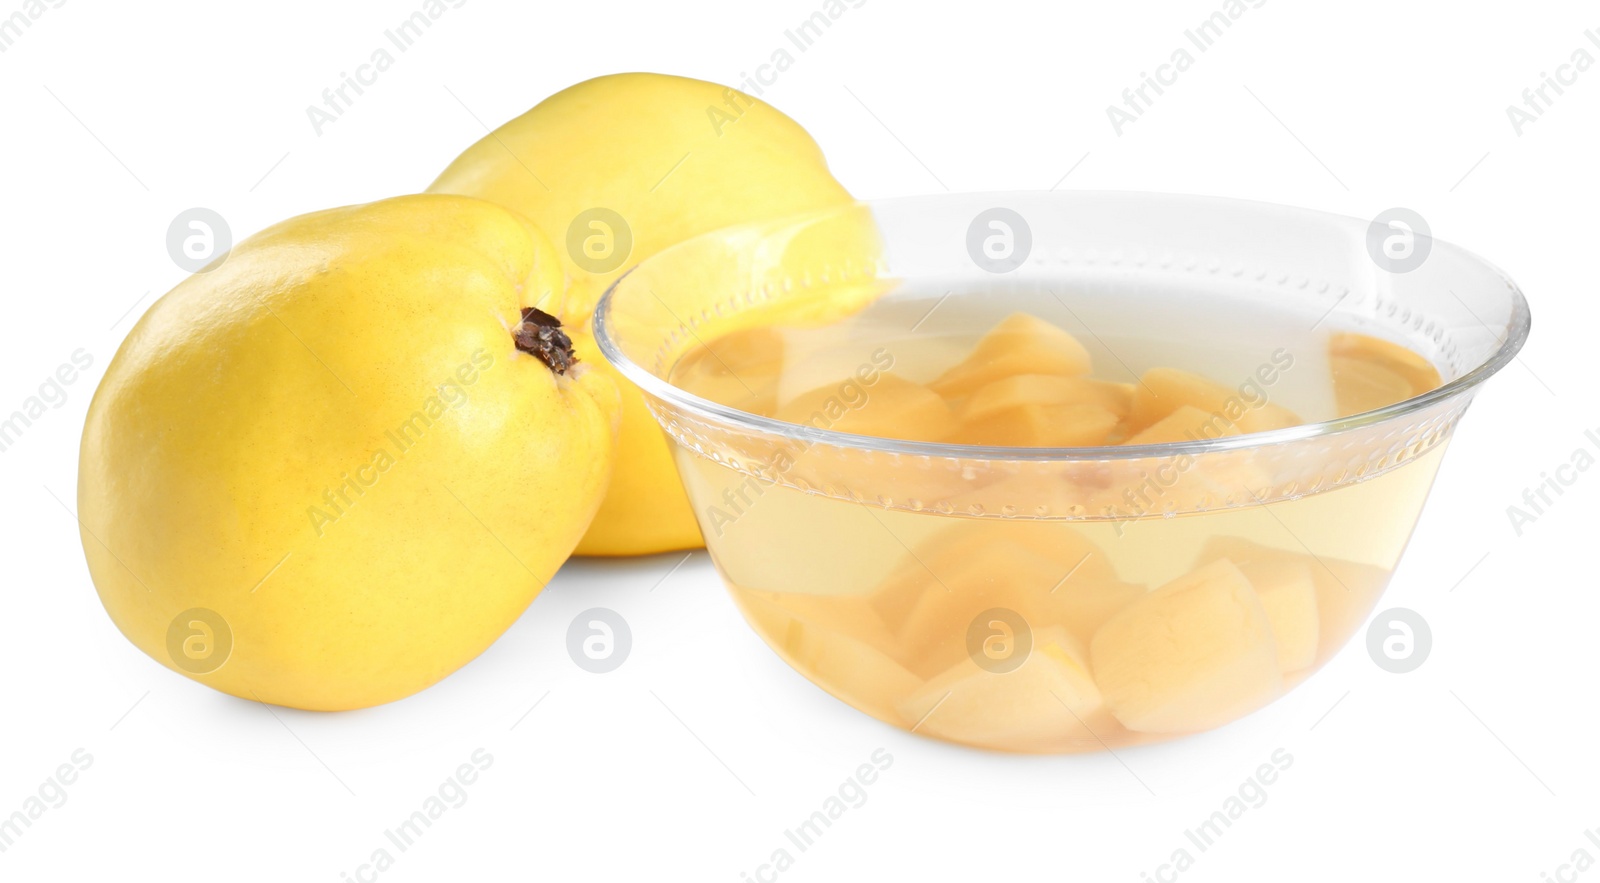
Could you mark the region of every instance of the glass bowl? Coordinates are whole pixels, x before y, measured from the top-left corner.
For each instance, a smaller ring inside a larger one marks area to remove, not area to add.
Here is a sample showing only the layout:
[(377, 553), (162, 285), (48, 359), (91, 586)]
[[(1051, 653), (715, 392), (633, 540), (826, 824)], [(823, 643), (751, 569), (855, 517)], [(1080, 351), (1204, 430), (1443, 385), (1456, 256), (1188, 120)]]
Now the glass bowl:
[[(706, 234), (642, 261), (604, 295), (594, 323), (601, 352), (641, 391), (668, 436), (712, 558), (748, 622), (795, 670), (856, 709), (920, 735), (993, 750), (1041, 753), (1096, 751), (1210, 730), (1257, 710), (1305, 679), (1347, 643), (1373, 609), (1410, 537), (1453, 429), (1480, 384), (1514, 357), (1530, 330), (1527, 303), (1509, 278), (1471, 253), (1431, 238), (1413, 222), (1373, 223), (1297, 208), (1193, 196), (1079, 192), (941, 195), (867, 203)], [(892, 439), (848, 433), (850, 413), (894, 397), (887, 376), (926, 378), (953, 341), (1012, 311), (1040, 316), (1079, 337), (1106, 373), (1141, 385), (1140, 372), (1205, 352), (1212, 377), (1235, 379), (1243, 414), (1276, 397), (1299, 403), (1314, 422), (1262, 431), (1204, 433), (1162, 443), (1080, 447), (1019, 447)], [(1441, 384), (1419, 395), (1343, 416), (1331, 403), (1328, 339), (1349, 331), (1405, 347), (1436, 368)], [(770, 389), (829, 388), (807, 419), (776, 419)]]

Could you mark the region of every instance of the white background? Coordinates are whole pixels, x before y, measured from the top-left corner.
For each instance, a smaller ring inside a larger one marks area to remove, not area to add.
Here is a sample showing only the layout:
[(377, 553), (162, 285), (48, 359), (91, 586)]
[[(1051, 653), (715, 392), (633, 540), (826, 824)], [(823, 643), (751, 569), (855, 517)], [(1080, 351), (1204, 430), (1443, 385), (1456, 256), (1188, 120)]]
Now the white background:
[[(1223, 731), (1163, 746), (1081, 757), (1018, 758), (965, 751), (903, 734), (844, 707), (789, 670), (743, 625), (702, 552), (657, 586), (682, 556), (570, 565), (493, 649), (433, 689), (388, 707), (335, 715), (273, 709), (223, 696), (158, 666), (118, 635), (93, 593), (72, 516), (78, 436), (94, 384), (139, 313), (182, 277), (163, 241), (173, 215), (197, 204), (220, 211), (239, 238), (287, 215), (420, 189), (466, 144), (560, 88), (602, 73), (651, 69), (734, 83), (768, 58), (819, 2), (465, 4), (447, 14), (320, 137), (305, 114), (418, 3), (120, 4), (74, 0), (47, 10), (0, 57), (0, 231), (6, 294), (0, 329), (0, 411), (11, 412), (80, 347), (95, 364), (0, 460), (0, 815), (9, 815), (80, 747), (94, 763), (0, 859), (0, 879), (345, 880), (469, 755), (485, 748), (494, 765), (380, 880), (659, 878), (740, 881), (781, 846), (797, 854), (784, 879), (1144, 879), (1277, 748), (1294, 764), (1180, 880), (1540, 880), (1574, 855), (1600, 820), (1595, 744), (1595, 474), (1586, 474), (1519, 538), (1505, 510), (1600, 428), (1594, 388), (1600, 69), (1588, 71), (1518, 136), (1504, 110), (1570, 55), (1600, 23), (1593, 4), (1266, 3), (1247, 12), (1145, 115), (1117, 136), (1104, 109), (1173, 51), (1217, 3), (941, 4), (871, 0), (846, 12), (764, 95), (816, 135), (842, 182), (861, 198), (943, 191), (1068, 188), (1164, 190), (1247, 197), (1368, 217), (1397, 204), (1422, 212), (1437, 236), (1483, 253), (1521, 282), (1533, 305), (1536, 329), (1521, 361), (1490, 382), (1463, 424), (1386, 604), (1413, 608), (1433, 625), (1433, 655), (1414, 674), (1386, 674), (1355, 644), (1285, 700)], [(618, 672), (593, 676), (570, 662), (562, 639), (573, 616), (592, 605), (615, 609), (633, 625), (634, 652)], [(783, 838), (879, 748), (894, 760), (867, 795), (804, 854)]]

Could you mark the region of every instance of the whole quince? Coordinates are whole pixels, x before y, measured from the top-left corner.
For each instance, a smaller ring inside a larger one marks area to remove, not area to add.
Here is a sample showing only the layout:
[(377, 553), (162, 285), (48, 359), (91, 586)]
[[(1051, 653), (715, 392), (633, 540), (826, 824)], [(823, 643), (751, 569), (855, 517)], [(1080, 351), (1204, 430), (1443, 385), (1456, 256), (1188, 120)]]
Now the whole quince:
[[(489, 199), (523, 214), (557, 240), (568, 281), (566, 316), (577, 329), (573, 335), (578, 354), (607, 372), (586, 322), (605, 289), (630, 267), (685, 239), (730, 226), (847, 205), (853, 197), (830, 175), (820, 148), (798, 123), (758, 99), (715, 83), (667, 75), (633, 73), (599, 77), (565, 89), (494, 131), (463, 152), (428, 189)], [(623, 400), (618, 456), (608, 494), (576, 552), (586, 555), (631, 555), (699, 547), (703, 541), (665, 439), (638, 390), (618, 378)], [(828, 254), (792, 248), (783, 260), (797, 267), (827, 261)]]
[(229, 694), (303, 709), (349, 709), (393, 701), (427, 687), (476, 657), (519, 616), (574, 548), (603, 496), (614, 448), (616, 389), (609, 377), (573, 354), (560, 322), (564, 277), (555, 247), (526, 219), (491, 203), (457, 196), (417, 195), (305, 215), (264, 230), (161, 298), (140, 321), (113, 359), (91, 404), (82, 443), (78, 495), (82, 538), (93, 580), (114, 623), (136, 646), (165, 665)]

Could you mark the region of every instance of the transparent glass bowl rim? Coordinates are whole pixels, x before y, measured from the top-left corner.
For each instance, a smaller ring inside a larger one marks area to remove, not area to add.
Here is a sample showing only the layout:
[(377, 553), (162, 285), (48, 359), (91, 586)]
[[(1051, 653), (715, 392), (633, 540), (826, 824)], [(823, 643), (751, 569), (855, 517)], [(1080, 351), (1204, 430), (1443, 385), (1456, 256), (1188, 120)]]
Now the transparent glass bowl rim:
[[(761, 416), (699, 397), (667, 381), (625, 355), (610, 335), (610, 318), (616, 294), (633, 270), (656, 258), (646, 258), (614, 281), (597, 304), (592, 325), (601, 354), (627, 379), (649, 395), (690, 414), (714, 420), (746, 432), (832, 446), (918, 457), (1000, 461), (1096, 461), (1176, 457), (1268, 446), (1337, 434), (1404, 418), (1471, 391), (1514, 359), (1527, 338), (1532, 321), (1527, 301), (1518, 286), (1501, 270), (1468, 250), (1434, 238), (1433, 248), (1449, 248), (1504, 282), (1511, 301), (1508, 326), (1492, 356), (1459, 377), (1428, 392), (1379, 409), (1336, 419), (1263, 432), (1162, 444), (1070, 447), (1016, 447), (911, 441), (843, 433)], [(917, 203), (933, 203), (977, 196), (1006, 197), (1004, 192), (909, 196), (842, 204), (829, 209), (724, 228), (698, 235), (670, 247), (659, 254), (691, 249), (724, 238), (730, 230), (782, 228), (788, 220), (796, 224), (812, 222), (831, 213)], [(1264, 212), (1294, 213), (1361, 225), (1367, 223), (1350, 216), (1253, 200), (1140, 191), (1069, 191), (1058, 194), (1065, 201), (1077, 196), (1148, 200), (1175, 199), (1251, 208)]]

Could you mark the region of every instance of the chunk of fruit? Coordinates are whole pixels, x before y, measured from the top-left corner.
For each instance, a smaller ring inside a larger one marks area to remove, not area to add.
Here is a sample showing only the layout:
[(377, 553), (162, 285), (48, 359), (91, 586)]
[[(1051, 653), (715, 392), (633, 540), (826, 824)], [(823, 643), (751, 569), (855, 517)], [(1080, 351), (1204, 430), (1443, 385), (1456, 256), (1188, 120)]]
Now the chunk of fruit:
[(1080, 404), (1096, 405), (1121, 417), (1128, 416), (1132, 409), (1135, 386), (1131, 384), (1111, 382), (1084, 377), (1041, 374), (1024, 374), (1002, 378), (985, 385), (968, 396), (957, 415), (966, 424), (990, 415), (1027, 405), (1057, 405)]
[(1203, 440), (1242, 434), (1234, 423), (1218, 414), (1214, 414), (1189, 405), (1182, 405), (1164, 417), (1130, 437), (1122, 443), (1128, 445), (1144, 445)]
[(1116, 611), (1143, 594), (1143, 588), (1119, 582), (1107, 556), (1066, 523), (1038, 521), (964, 521), (919, 545), (873, 595), (871, 604), (894, 638), (897, 658), (914, 671), (931, 677), (964, 658), (966, 634), (974, 616), (995, 607), (1016, 611), (1035, 629), (1061, 627), (1083, 641)]
[(1331, 356), (1330, 365), (1339, 416), (1348, 416), (1378, 409), (1411, 398), (1414, 389), (1405, 378), (1381, 365), (1350, 357)]
[[(771, 600), (772, 593), (741, 591), (734, 593), (749, 618), (790, 665), (833, 695), (888, 722), (900, 724), (898, 707), (923, 686), (923, 681), (898, 664), (878, 647), (852, 636), (794, 615), (789, 605)], [(872, 631), (857, 625), (856, 632)]]
[(1186, 405), (1210, 414), (1218, 415), (1223, 423), (1231, 425), (1240, 433), (1258, 432), (1298, 425), (1303, 421), (1290, 410), (1262, 400), (1250, 401), (1241, 393), (1195, 374), (1177, 369), (1157, 367), (1146, 371), (1135, 391), (1135, 398), (1130, 426), (1136, 434)]
[(927, 387), (891, 374), (883, 374), (871, 386), (864, 386), (853, 380), (822, 386), (799, 395), (778, 409), (776, 416), (782, 420), (840, 432), (884, 438), (924, 441), (942, 441), (955, 429), (955, 420), (948, 402)]
[[(873, 506), (909, 506), (913, 508), (931, 508), (961, 498), (972, 482), (967, 470), (933, 458), (903, 458), (886, 450), (815, 444), (794, 453), (792, 449), (773, 459), (774, 471), (781, 474), (786, 487), (820, 491), (832, 497), (861, 501)], [(868, 509), (854, 505), (855, 522), (862, 525), (862, 536), (852, 538), (860, 548), (867, 548), (880, 564), (874, 568), (879, 575), (890, 568), (889, 554), (900, 550), (893, 537), (874, 521)], [(791, 515), (773, 516), (792, 523), (793, 531), (806, 532), (813, 530), (810, 509), (802, 507)], [(863, 582), (845, 579), (840, 585), (858, 586), (865, 592), (877, 578)], [(767, 552), (767, 543), (760, 543), (746, 551), (755, 559)], [(792, 544), (798, 553), (815, 557), (816, 550), (803, 544)], [(812, 569), (808, 564), (793, 573), (798, 578)], [(893, 481), (886, 484), (884, 476), (892, 471)], [(769, 523), (763, 530), (777, 529)], [(849, 512), (839, 517), (850, 518)]]
[(1421, 394), (1439, 386), (1442, 381), (1437, 369), (1421, 355), (1397, 344), (1368, 335), (1352, 332), (1338, 332), (1330, 336), (1329, 357), (1336, 402), (1341, 417), (1381, 408)]
[(1110, 710), (1126, 728), (1140, 733), (1183, 733), (1201, 731), (1225, 724), (1261, 707), (1281, 692), (1283, 683), (1277, 662), (1277, 651), (1267, 614), (1248, 579), (1232, 563), (1218, 560), (1158, 588), (1113, 616), (1093, 637), (1090, 658), (1097, 683)]
[(783, 334), (774, 328), (763, 327), (737, 331), (690, 351), (680, 361), (672, 375), (675, 384), (711, 401), (769, 417), (776, 407), (776, 391), (783, 364), (785, 345)]
[(1146, 586), (1114, 580), (1081, 581), (1076, 573), (1043, 598), (1037, 600), (1038, 618), (1044, 623), (1061, 623), (1086, 646), (1095, 633), (1116, 614), (1148, 594)]
[(1021, 666), (1009, 672), (990, 672), (966, 657), (930, 681), (900, 704), (900, 713), (917, 732), (954, 742), (999, 750), (1026, 752), (1065, 752), (1101, 750), (1105, 739), (1121, 730), (1106, 711), (1100, 692), (1090, 675), (1078, 642), (1060, 628), (1033, 631), (1031, 652)]
[(1388, 581), (1389, 572), (1375, 566), (1322, 556), (1314, 556), (1266, 546), (1238, 537), (1215, 537), (1204, 545), (1196, 559), (1197, 565), (1227, 559), (1247, 574), (1268, 574), (1259, 577), (1266, 582), (1272, 573), (1283, 574), (1299, 568), (1309, 576), (1315, 591), (1317, 632), (1315, 663), (1324, 662), (1346, 642), (1371, 612)]
[(1273, 560), (1233, 562), (1252, 584), (1265, 610), (1277, 644), (1279, 668), (1286, 674), (1308, 668), (1316, 661), (1320, 634), (1317, 594), (1309, 563), (1303, 561)]
[(1353, 358), (1382, 366), (1403, 378), (1417, 395), (1442, 385), (1441, 377), (1434, 365), (1421, 355), (1403, 346), (1368, 335), (1352, 332), (1339, 332), (1331, 336), (1329, 346), (1330, 356)]
[(930, 385), (936, 392), (950, 399), (963, 397), (990, 383), (1013, 375), (1042, 374), (1069, 376), (1087, 375), (1091, 368), (1090, 356), (1080, 342), (1069, 333), (1046, 321), (1028, 314), (1016, 313), (1003, 320), (981, 338), (967, 358), (947, 371)]
[(1110, 432), (1119, 424), (1120, 416), (1095, 403), (1067, 403), (1063, 404), (1027, 404), (992, 413), (964, 423), (951, 440), (963, 444), (1014, 447), (1064, 447), (1107, 445)]

